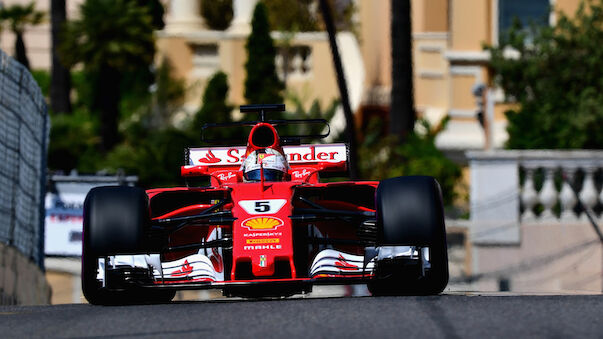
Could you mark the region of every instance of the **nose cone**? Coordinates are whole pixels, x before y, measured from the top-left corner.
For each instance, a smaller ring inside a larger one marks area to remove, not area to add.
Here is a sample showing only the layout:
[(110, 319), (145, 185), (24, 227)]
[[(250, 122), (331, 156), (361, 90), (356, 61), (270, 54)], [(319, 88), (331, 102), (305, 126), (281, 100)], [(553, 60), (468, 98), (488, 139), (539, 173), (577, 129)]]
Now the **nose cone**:
[(274, 275), (275, 271), (275, 263), (274, 256), (266, 255), (261, 255), (257, 256), (252, 256), (252, 272), (255, 277), (269, 277)]

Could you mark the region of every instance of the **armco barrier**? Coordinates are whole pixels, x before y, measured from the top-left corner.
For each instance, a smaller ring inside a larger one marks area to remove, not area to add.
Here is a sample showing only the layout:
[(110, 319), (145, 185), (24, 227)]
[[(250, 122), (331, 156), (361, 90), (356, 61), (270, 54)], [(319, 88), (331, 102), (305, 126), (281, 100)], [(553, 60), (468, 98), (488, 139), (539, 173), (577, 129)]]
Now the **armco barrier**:
[[(14, 256), (33, 262), (38, 272), (32, 273), (32, 276), (43, 272), (44, 247), (44, 203), (47, 147), (48, 143), (49, 122), (46, 105), (41, 91), (29, 71), (23, 66), (0, 50), (0, 243), (5, 244), (0, 262), (0, 272), (4, 269), (9, 270), (0, 273), (4, 279), (10, 274), (25, 275), (30, 270), (20, 271), (26, 265), (19, 260), (8, 260), (9, 253), (15, 252)], [(7, 296), (4, 288), (2, 299), (15, 297), (15, 294)], [(17, 271), (12, 272), (12, 268), (2, 266), (6, 264), (14, 266)]]

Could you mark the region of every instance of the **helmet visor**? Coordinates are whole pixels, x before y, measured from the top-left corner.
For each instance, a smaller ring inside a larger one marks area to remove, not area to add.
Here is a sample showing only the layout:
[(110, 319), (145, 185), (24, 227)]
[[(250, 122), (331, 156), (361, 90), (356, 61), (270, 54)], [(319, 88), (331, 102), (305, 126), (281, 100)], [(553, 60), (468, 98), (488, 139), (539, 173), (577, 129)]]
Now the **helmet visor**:
[[(264, 180), (267, 181), (283, 181), (284, 175), (284, 173), (280, 171), (272, 169), (264, 169)], [(248, 181), (261, 181), (261, 170), (259, 169), (255, 169), (257, 170), (252, 170), (244, 174), (244, 178)]]

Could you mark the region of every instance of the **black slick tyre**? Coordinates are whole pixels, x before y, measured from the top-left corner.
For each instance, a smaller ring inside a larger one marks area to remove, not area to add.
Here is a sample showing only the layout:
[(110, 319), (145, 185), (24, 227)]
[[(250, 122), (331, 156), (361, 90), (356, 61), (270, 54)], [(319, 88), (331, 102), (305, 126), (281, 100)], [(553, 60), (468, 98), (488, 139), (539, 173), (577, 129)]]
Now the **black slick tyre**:
[(104, 257), (116, 254), (133, 254), (145, 252), (145, 234), (147, 230), (149, 221), (148, 206), (148, 198), (144, 190), (139, 188), (122, 186), (94, 187), (87, 195), (84, 205), (82, 261), (82, 291), (89, 303), (106, 305), (140, 303), (148, 301), (153, 302), (166, 302), (172, 299), (174, 295), (174, 291), (144, 291), (139, 288), (127, 288), (115, 290), (110, 290), (102, 286), (97, 277), (98, 259)]
[(378, 234), (378, 246), (398, 246), (405, 245), (412, 246), (429, 247), (431, 268), (422, 276), (418, 274), (416, 268), (410, 271), (400, 263), (393, 261), (384, 261), (376, 263), (376, 277), (367, 285), (373, 295), (429, 295), (441, 293), (448, 283), (448, 261), (443, 206), (440, 187), (438, 183), (434, 178), (426, 176), (409, 176), (388, 179), (381, 181), (377, 189), (376, 195)]

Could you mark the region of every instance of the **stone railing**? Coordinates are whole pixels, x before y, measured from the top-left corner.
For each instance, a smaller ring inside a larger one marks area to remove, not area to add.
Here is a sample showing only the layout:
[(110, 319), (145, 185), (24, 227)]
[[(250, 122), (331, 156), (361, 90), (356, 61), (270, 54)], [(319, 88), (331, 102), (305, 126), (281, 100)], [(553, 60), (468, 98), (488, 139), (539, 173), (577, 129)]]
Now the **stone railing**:
[(311, 74), (312, 66), (312, 51), (311, 46), (305, 45), (292, 45), (294, 46), (280, 47), (275, 59), (275, 64), (279, 78), (285, 82), (289, 77), (299, 77), (308, 76)]
[[(467, 153), (471, 169), (471, 205), (472, 239), (477, 242), (503, 244), (517, 243), (520, 239), (519, 224), (534, 222), (558, 223), (588, 222), (584, 209), (588, 210), (595, 219), (603, 220), (603, 151), (581, 151), (524, 150), (526, 151), (472, 151)], [(579, 203), (572, 186), (576, 190), (583, 207)]]
[[(603, 151), (572, 151), (562, 152), (538, 152), (529, 157), (521, 159), (520, 164), (524, 179), (521, 192), (522, 213), (521, 220), (526, 221), (538, 220), (547, 221), (553, 220), (568, 221), (579, 219), (586, 219), (586, 215), (583, 209), (578, 206), (578, 197), (585, 208), (599, 218), (603, 217), (600, 206), (603, 201), (603, 192), (601, 188), (603, 163)], [(542, 210), (541, 214), (536, 214), (535, 210)], [(540, 186), (540, 191), (536, 190), (536, 186)]]

